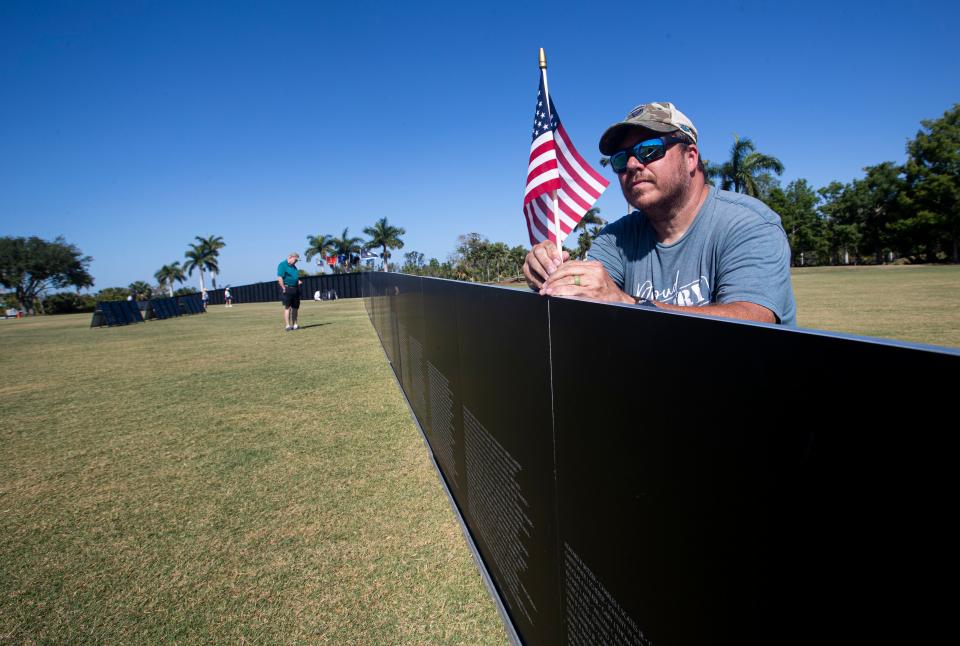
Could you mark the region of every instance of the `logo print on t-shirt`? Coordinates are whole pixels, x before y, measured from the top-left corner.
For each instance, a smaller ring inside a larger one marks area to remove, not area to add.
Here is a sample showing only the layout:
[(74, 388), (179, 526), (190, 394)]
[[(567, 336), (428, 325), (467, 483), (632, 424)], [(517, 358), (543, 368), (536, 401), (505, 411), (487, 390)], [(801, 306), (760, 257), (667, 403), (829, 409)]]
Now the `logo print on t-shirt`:
[(652, 281), (647, 281), (640, 286), (638, 296), (644, 299), (683, 306), (702, 306), (710, 303), (710, 290), (708, 278), (702, 275), (697, 279), (682, 285), (679, 284), (679, 269), (672, 286), (662, 290), (654, 288)]

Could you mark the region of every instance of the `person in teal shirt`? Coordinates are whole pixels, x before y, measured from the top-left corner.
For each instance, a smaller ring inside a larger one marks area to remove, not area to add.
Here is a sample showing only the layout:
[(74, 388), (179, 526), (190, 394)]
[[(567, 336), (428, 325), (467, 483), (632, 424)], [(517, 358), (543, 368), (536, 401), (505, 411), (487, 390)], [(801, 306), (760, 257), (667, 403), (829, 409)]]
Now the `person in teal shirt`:
[(300, 303), (299, 287), (302, 282), (299, 278), (299, 273), (295, 265), (300, 259), (299, 252), (291, 252), (286, 259), (280, 262), (277, 269), (278, 283), (282, 291), (282, 299), (284, 310), (284, 317), (285, 331), (290, 331), (300, 329), (297, 322)]

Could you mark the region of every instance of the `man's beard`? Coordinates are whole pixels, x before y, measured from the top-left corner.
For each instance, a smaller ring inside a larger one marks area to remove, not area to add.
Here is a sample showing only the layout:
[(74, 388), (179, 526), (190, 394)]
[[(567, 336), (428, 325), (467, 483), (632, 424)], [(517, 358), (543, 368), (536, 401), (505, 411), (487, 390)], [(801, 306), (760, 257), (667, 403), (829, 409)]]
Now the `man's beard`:
[[(683, 206), (692, 180), (691, 176), (685, 172), (682, 162), (675, 181), (669, 180), (661, 176), (655, 176), (655, 185), (659, 194), (653, 203), (648, 202), (643, 198), (654, 199), (652, 195), (627, 197), (627, 201), (635, 208), (640, 210), (651, 219), (663, 219), (671, 217), (675, 212)], [(627, 186), (630, 187), (637, 176), (642, 178), (645, 171), (635, 168), (627, 179)]]

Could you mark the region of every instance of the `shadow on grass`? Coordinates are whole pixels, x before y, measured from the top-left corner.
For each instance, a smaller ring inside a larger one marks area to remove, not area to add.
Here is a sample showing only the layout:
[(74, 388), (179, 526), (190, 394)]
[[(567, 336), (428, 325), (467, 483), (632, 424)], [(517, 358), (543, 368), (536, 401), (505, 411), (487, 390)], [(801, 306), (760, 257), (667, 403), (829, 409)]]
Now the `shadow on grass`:
[(298, 331), (307, 329), (315, 327), (326, 326), (332, 324), (329, 322), (325, 322), (323, 323), (319, 323), (299, 326)]

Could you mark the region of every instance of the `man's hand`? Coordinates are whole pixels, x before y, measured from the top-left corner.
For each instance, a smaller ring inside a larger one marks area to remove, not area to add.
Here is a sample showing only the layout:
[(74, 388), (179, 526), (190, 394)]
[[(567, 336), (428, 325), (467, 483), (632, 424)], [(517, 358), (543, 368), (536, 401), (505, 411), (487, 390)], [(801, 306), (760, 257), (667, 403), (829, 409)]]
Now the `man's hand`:
[(547, 240), (534, 246), (526, 257), (523, 269), (528, 285), (533, 289), (539, 290), (547, 278), (565, 261), (569, 259), (569, 253), (564, 250), (561, 261), (556, 245), (551, 241)]
[(567, 296), (587, 298), (609, 302), (634, 303), (634, 299), (622, 291), (612, 280), (602, 264), (596, 261), (571, 261), (565, 263), (551, 273), (544, 283), (539, 293), (552, 296)]

